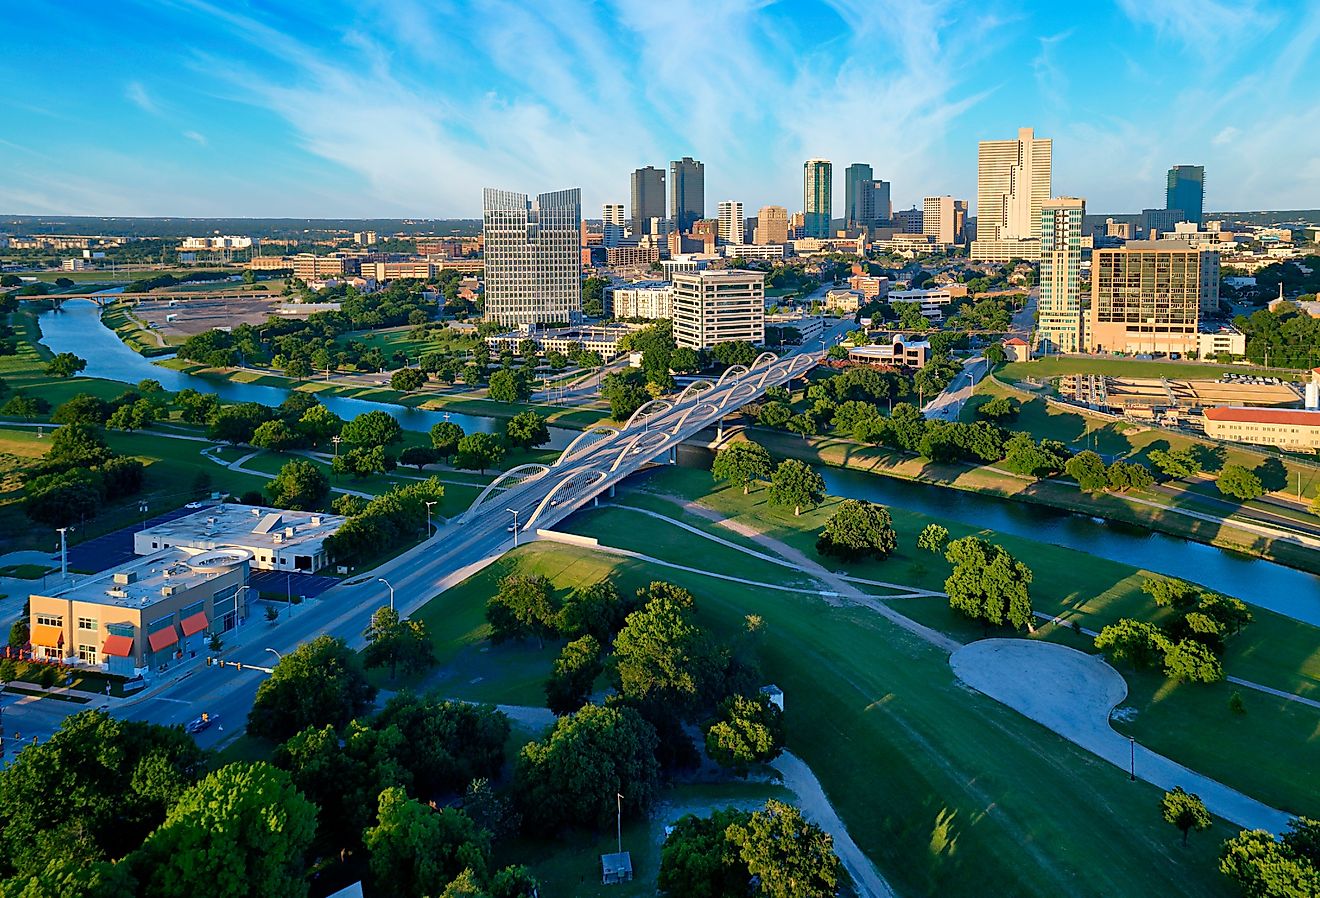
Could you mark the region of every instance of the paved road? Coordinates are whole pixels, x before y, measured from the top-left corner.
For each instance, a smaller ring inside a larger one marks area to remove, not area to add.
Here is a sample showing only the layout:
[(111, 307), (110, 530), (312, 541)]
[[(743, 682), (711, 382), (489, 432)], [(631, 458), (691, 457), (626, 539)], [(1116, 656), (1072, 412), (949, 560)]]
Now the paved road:
[(928, 402), (922, 410), (924, 416), (930, 420), (957, 421), (965, 403), (972, 397), (976, 383), (984, 376), (988, 369), (986, 361), (978, 356), (966, 361), (962, 370), (939, 395)]

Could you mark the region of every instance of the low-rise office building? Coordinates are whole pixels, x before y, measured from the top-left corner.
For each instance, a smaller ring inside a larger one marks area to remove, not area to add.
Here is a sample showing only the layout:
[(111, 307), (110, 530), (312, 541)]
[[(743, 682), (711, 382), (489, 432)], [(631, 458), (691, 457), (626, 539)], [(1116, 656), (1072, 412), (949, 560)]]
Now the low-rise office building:
[(1029, 262), (1039, 262), (1041, 257), (1041, 246), (1039, 238), (1026, 238), (1024, 239), (978, 239), (972, 241), (969, 257), (974, 261), (1006, 263), (1015, 260), (1021, 260)]
[(849, 286), (854, 290), (860, 292), (865, 301), (878, 300), (885, 300), (888, 295), (890, 287), (890, 279), (885, 276), (880, 276), (856, 274), (849, 278)]
[(195, 551), (236, 548), (249, 552), (253, 569), (310, 573), (324, 568), (329, 561), (323, 545), (325, 539), (339, 529), (347, 518), (339, 515), (304, 512), (236, 504), (220, 504), (134, 533), (134, 552), (142, 556), (170, 548), (183, 548)]
[(826, 293), (825, 306), (826, 311), (835, 314), (855, 314), (860, 308), (863, 303), (863, 296), (860, 291), (852, 289), (831, 289)]
[(726, 258), (740, 258), (750, 260), (782, 260), (786, 255), (787, 246), (783, 244), (728, 244), (719, 248)]
[(763, 343), (765, 334), (764, 272), (731, 270), (706, 271), (676, 273), (673, 278), (674, 293), (673, 300), (674, 336), (678, 346), (706, 350), (724, 341), (744, 341), (759, 345)]
[(1209, 359), (1222, 354), (1226, 354), (1236, 357), (1246, 356), (1246, 337), (1241, 331), (1229, 325), (1212, 325), (1202, 324), (1198, 333), (1198, 354), (1200, 359)]
[(567, 354), (579, 348), (600, 353), (607, 360), (619, 353), (618, 342), (623, 336), (639, 328), (622, 324), (526, 329), (488, 337), (484, 341), (495, 351), (508, 350), (516, 352), (519, 343), (527, 339), (535, 341), (543, 352), (559, 352)]
[(931, 349), (930, 342), (895, 334), (889, 343), (852, 347), (848, 353), (849, 360), (858, 362), (887, 365), (893, 367), (922, 368), (929, 360)]
[(666, 281), (645, 281), (627, 284), (621, 284), (604, 290), (605, 309), (606, 315), (616, 318), (636, 318), (655, 319), (672, 317), (673, 285)]
[(30, 595), (30, 639), (35, 657), (99, 667), (115, 675), (128, 676), (160, 667), (174, 659), (203, 648), (206, 634), (230, 631), (247, 616), (249, 552), (228, 548), (209, 551), (170, 548), (139, 558), (124, 565), (45, 593)]
[(1291, 451), (1308, 452), (1320, 450), (1320, 409), (1289, 409), (1234, 406), (1216, 406), (1204, 410), (1204, 425), (1207, 436), (1225, 440), (1272, 446)]
[(890, 291), (887, 300), (892, 306), (904, 303), (917, 303), (924, 317), (939, 320), (943, 318), (944, 308), (956, 299), (966, 296), (966, 288), (958, 284), (959, 290), (947, 287), (930, 289), (918, 289)]

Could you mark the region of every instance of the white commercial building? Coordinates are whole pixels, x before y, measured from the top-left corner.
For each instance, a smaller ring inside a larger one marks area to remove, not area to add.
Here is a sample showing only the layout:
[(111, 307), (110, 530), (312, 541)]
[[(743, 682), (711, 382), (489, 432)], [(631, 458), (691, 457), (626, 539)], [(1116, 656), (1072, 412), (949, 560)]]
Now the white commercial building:
[(510, 326), (575, 322), (581, 319), (581, 222), (580, 189), (574, 188), (540, 195), (533, 201), (526, 195), (487, 187), (483, 192), (483, 222), (485, 277), (485, 314), (488, 319)]
[(208, 236), (204, 237), (185, 237), (180, 247), (181, 251), (196, 251), (250, 249), (252, 245), (252, 238), (247, 236)]
[(963, 293), (956, 297), (949, 288), (933, 288), (889, 291), (887, 295), (887, 301), (893, 306), (905, 303), (917, 303), (923, 316), (936, 320), (942, 319), (944, 307), (950, 304), (956, 298), (964, 298)]
[(677, 273), (673, 280), (674, 337), (679, 346), (705, 350), (724, 341), (746, 341), (758, 345), (764, 343), (764, 274), (760, 272), (727, 270), (707, 271)]
[(164, 549), (177, 547), (191, 550), (242, 549), (251, 555), (250, 565), (253, 569), (311, 573), (325, 567), (328, 561), (323, 545), (325, 539), (339, 529), (346, 520), (344, 516), (235, 504), (220, 504), (134, 533), (134, 552), (139, 555), (148, 555)]
[(786, 251), (785, 245), (779, 244), (728, 244), (720, 248), (723, 255), (727, 258), (740, 258), (752, 260), (781, 260), (785, 257)]
[(723, 244), (743, 244), (745, 240), (745, 224), (742, 201), (727, 200), (718, 203), (717, 240)]
[(1033, 128), (1020, 129), (1016, 140), (980, 141), (978, 149), (977, 226), (970, 257), (975, 260), (1001, 261), (1005, 253), (1014, 253), (1023, 258), (1038, 258), (1039, 249), (1032, 257), (1030, 247), (1012, 245), (1040, 239), (1040, 210), (1051, 194), (1052, 140), (1035, 138)]
[(602, 245), (606, 247), (618, 247), (625, 236), (628, 220), (625, 216), (625, 208), (623, 203), (605, 203), (602, 212), (603, 229), (602, 234)]
[(605, 290), (606, 315), (616, 318), (644, 318), (648, 319), (671, 318), (673, 314), (673, 285), (665, 281), (646, 281), (612, 287)]

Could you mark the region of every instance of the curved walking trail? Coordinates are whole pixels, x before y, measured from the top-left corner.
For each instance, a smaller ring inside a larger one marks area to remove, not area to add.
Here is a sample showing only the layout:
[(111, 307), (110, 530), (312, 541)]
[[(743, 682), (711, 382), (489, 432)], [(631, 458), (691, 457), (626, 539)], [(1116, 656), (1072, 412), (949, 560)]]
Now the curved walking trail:
[(1283, 833), (1291, 816), (1187, 768), (1136, 743), (1112, 729), (1110, 722), (1111, 711), (1127, 697), (1127, 685), (1122, 676), (1102, 659), (1056, 643), (996, 637), (968, 644), (951, 655), (950, 666), (962, 682), (1045, 726), (1088, 751), (1124, 770), (1134, 769), (1137, 777), (1167, 791), (1178, 785), (1200, 796), (1210, 813), (1248, 829), (1263, 829), (1275, 833)]

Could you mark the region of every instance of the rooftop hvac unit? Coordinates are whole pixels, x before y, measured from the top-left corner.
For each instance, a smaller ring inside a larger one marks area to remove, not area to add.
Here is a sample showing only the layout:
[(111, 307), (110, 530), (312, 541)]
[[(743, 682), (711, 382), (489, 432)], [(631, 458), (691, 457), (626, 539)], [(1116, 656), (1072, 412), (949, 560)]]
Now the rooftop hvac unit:
[(320, 526), (322, 522), (322, 518), (318, 515), (313, 515), (310, 520), (311, 526)]
[(136, 582), (137, 577), (135, 571), (123, 571), (117, 572), (113, 575), (113, 582), (118, 585), (127, 585)]
[(180, 590), (180, 587), (173, 585), (164, 585), (161, 589), (161, 596), (168, 597), (173, 595)]
[(111, 588), (106, 590), (106, 595), (112, 598), (127, 598), (128, 594), (126, 590), (121, 588)]

